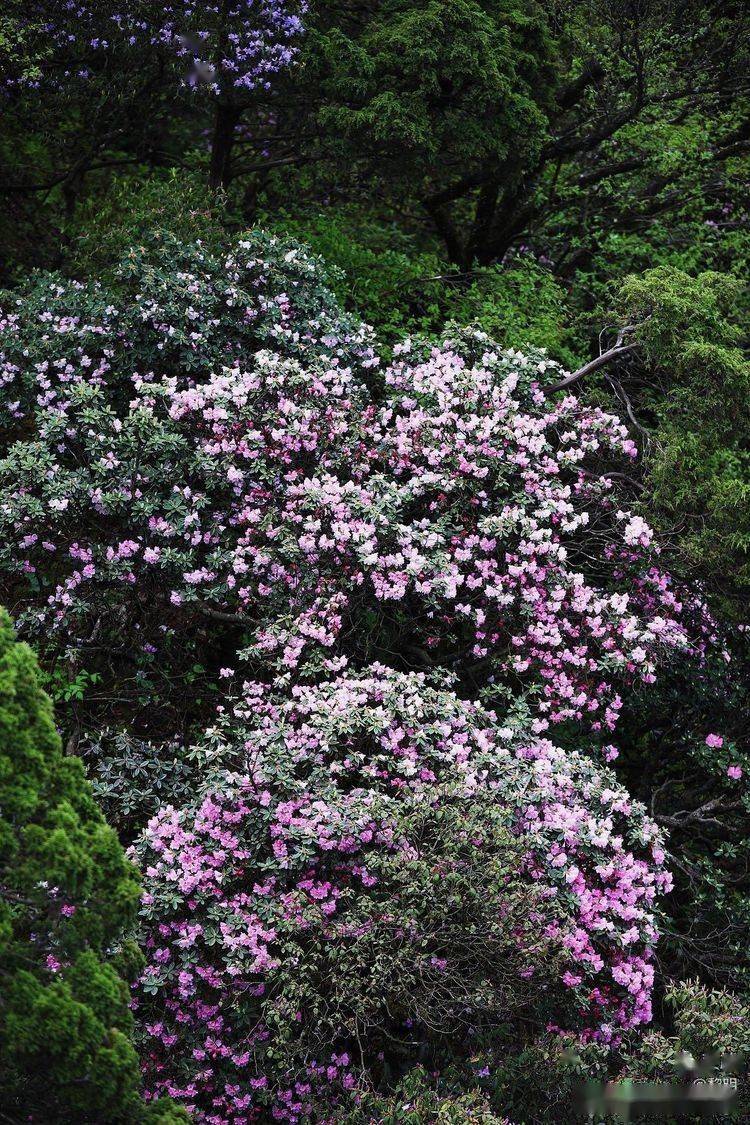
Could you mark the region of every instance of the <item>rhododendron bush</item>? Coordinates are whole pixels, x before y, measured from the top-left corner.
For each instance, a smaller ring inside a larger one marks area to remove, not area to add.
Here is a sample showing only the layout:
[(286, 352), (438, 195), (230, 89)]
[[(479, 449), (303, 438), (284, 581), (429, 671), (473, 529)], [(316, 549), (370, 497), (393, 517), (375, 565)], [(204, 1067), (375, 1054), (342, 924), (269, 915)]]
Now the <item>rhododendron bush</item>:
[(373, 335), (361, 322), (343, 312), (329, 288), (322, 263), (298, 243), (255, 231), (237, 240), (222, 256), (200, 242), (184, 243), (170, 233), (154, 231), (142, 245), (133, 246), (113, 270), (110, 282), (76, 281), (49, 272), (32, 275), (24, 292), (3, 293), (0, 323), (0, 384), (3, 388), (1, 433), (13, 418), (24, 418), (30, 411), (56, 404), (60, 394), (79, 384), (105, 386), (111, 404), (124, 405), (132, 393), (134, 378), (174, 377), (184, 386), (240, 359), (246, 363), (255, 351), (270, 347), (295, 358), (322, 349), (334, 362), (372, 362)]
[(416, 1062), (440, 1068), (479, 1049), (491, 1052), (525, 1025), (606, 1048), (650, 1020), (660, 894), (670, 888), (661, 834), (607, 766), (625, 694), (649, 686), (675, 663), (717, 658), (716, 626), (699, 598), (669, 576), (667, 553), (626, 496), (635, 446), (619, 417), (553, 388), (562, 373), (543, 353), (500, 350), (482, 331), (453, 329), (438, 340), (404, 339), (382, 355), (370, 330), (339, 307), (320, 264), (300, 246), (252, 232), (222, 254), (158, 234), (128, 255), (108, 281), (80, 283), (40, 274), (21, 295), (6, 295), (0, 334), (0, 582), (21, 628), (76, 693), (80, 663), (102, 688), (74, 706), (76, 726), (144, 874), (143, 943), (148, 962), (134, 998), (149, 1094), (174, 1096), (201, 1121), (239, 1125), (255, 1120), (335, 1120), (366, 1091), (386, 1089)]
[(396, 1060), (415, 1061), (425, 1043), (459, 1054), (467, 1039), (501, 1029), (525, 1010), (606, 1041), (650, 1018), (655, 899), (670, 883), (659, 832), (606, 769), (500, 723), (494, 714), (457, 698), (446, 684), (376, 665), (360, 674), (278, 695), (258, 684), (246, 684), (243, 698), (224, 713), (198, 749), (206, 776), (193, 804), (178, 810), (168, 805), (150, 823), (137, 851), (145, 876), (146, 967), (137, 1004), (146, 1035), (146, 1076), (153, 1093), (171, 1093), (208, 1121), (243, 1123), (268, 1106), (279, 1120), (299, 1121), (317, 1100), (331, 1101)]
[[(540, 724), (580, 718), (597, 731), (615, 728), (623, 684), (651, 680), (665, 655), (698, 652), (710, 638), (710, 623), (697, 602), (674, 589), (648, 525), (616, 494), (615, 481), (636, 448), (616, 416), (544, 390), (558, 369), (542, 356), (499, 351), (481, 332), (459, 332), (435, 345), (409, 340), (397, 346), (391, 364), (380, 363), (367, 330), (342, 314), (301, 250), (258, 237), (242, 240), (223, 262), (203, 265), (200, 247), (182, 252), (194, 269), (178, 268), (169, 286), (159, 252), (139, 257), (122, 270), (135, 303), (120, 314), (101, 292), (42, 281), (5, 321), (4, 380), (12, 392), (9, 444), (0, 465), (0, 568), (15, 577), (13, 599), (26, 605), (20, 621), (31, 633), (57, 631), (62, 645), (126, 651), (129, 660), (163, 659), (212, 648), (215, 666), (234, 666), (239, 652), (254, 665), (301, 678), (373, 659), (458, 670), (465, 690), (527, 690), (535, 697)], [(51, 283), (54, 309), (39, 311)]]
[(18, 87), (61, 86), (98, 76), (115, 53), (129, 52), (144, 61), (145, 55), (160, 59), (162, 66), (178, 59), (182, 78), (192, 85), (203, 84), (215, 94), (225, 94), (229, 89), (245, 92), (269, 88), (272, 76), (289, 66), (297, 52), (296, 42), (303, 28), (299, 16), (305, 6), (287, 4), (282, 0), (237, 0), (231, 3), (202, 3), (186, 0), (157, 6), (138, 0), (125, 0), (120, 5), (100, 0), (68, 0), (51, 4), (44, 0), (34, 0), (27, 10), (29, 49), (38, 66), (5, 75), (1, 88), (7, 91)]

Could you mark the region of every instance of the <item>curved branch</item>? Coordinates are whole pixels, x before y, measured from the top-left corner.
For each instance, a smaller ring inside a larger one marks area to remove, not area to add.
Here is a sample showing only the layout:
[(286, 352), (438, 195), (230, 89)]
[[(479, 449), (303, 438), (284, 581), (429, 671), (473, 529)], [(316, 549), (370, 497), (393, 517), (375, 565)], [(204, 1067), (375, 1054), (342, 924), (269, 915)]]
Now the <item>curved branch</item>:
[(717, 818), (721, 814), (745, 810), (745, 805), (742, 801), (725, 802), (718, 798), (708, 801), (698, 808), (693, 810), (680, 810), (671, 815), (656, 815), (657, 822), (668, 828), (678, 829), (694, 825), (717, 827), (721, 829), (727, 828), (725, 824)]
[(617, 344), (559, 382), (547, 389), (550, 393), (564, 389), (574, 384), (591, 373), (621, 357), (632, 353), (641, 347), (640, 343), (635, 342), (628, 344)]
[(645, 491), (645, 485), (639, 481), (631, 477), (624, 473), (616, 471), (603, 470), (599, 473), (595, 473), (578, 465), (578, 472), (589, 478), (596, 480), (608, 480), (615, 479), (620, 480), (626, 484), (640, 491)]
[(630, 399), (619, 380), (612, 376), (606, 373), (605, 377), (614, 391), (620, 401), (624, 406), (629, 419), (634, 428), (644, 437), (647, 447), (650, 447), (651, 441), (651, 436), (648, 431), (639, 421), (635, 415)]
[(220, 621), (237, 626), (251, 626), (255, 624), (251, 619), (216, 609), (204, 603), (198, 599), (194, 599), (187, 605), (193, 605), (202, 613), (206, 616), (214, 620)]

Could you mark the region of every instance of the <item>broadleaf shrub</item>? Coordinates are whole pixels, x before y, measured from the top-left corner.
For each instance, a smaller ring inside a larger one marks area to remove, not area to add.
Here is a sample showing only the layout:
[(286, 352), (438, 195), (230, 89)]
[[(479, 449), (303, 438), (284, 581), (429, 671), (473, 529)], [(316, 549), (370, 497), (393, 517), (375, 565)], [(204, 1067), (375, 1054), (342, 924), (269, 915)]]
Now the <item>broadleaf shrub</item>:
[(147, 1034), (144, 1051), (149, 1088), (175, 1097), (208, 1122), (240, 1121), (264, 1111), (288, 1121), (306, 1120), (316, 1104), (332, 1105), (359, 1082), (414, 1065), (421, 1053), (458, 1053), (479, 1034), (497, 1033), (519, 1016), (574, 1029), (584, 1037), (608, 1042), (650, 1018), (656, 897), (670, 885), (660, 833), (607, 770), (521, 730), (502, 727), (494, 714), (458, 699), (444, 683), (376, 665), (364, 673), (278, 695), (261, 685), (246, 684), (244, 697), (208, 732), (202, 745), (205, 781), (193, 804), (161, 809), (135, 848), (145, 875), (144, 917), (147, 960), (137, 1010)]
[[(562, 370), (543, 355), (502, 351), (481, 331), (454, 332), (439, 343), (406, 339), (387, 366), (380, 364), (367, 328), (341, 313), (310, 260), (297, 249), (257, 234), (222, 261), (207, 254), (206, 277), (172, 257), (134, 255), (130, 285), (139, 294), (120, 331), (112, 307), (92, 335), (108, 342), (92, 356), (90, 318), (61, 291), (59, 305), (45, 319), (36, 290), (6, 324), (5, 378), (19, 385), (34, 434), (15, 429), (1, 462), (0, 569), (23, 628), (66, 650), (74, 664), (81, 649), (126, 656), (147, 677), (192, 666), (199, 651), (212, 681), (243, 652), (253, 665), (301, 677), (378, 659), (461, 670), (464, 691), (531, 692), (543, 723), (583, 719), (597, 732), (615, 728), (624, 685), (651, 681), (664, 658), (702, 655), (714, 629), (698, 599), (674, 587), (650, 528), (619, 494), (622, 471), (638, 452), (619, 418), (568, 395), (553, 397), (545, 390)], [(202, 256), (194, 245), (181, 252), (189, 263)]]
[(183, 805), (195, 792), (197, 767), (180, 744), (175, 742), (162, 743), (145, 741), (124, 730), (105, 729), (88, 735), (78, 749), (88, 769), (92, 792), (108, 821), (124, 839), (131, 839), (164, 804)]
[(236, 239), (227, 251), (197, 240), (187, 243), (169, 230), (146, 231), (143, 240), (125, 251), (106, 282), (72, 280), (56, 274), (32, 273), (23, 290), (4, 292), (0, 320), (0, 384), (4, 389), (4, 413), (22, 418), (35, 408), (55, 405), (64, 410), (66, 389), (80, 384), (105, 387), (112, 406), (127, 403), (135, 374), (142, 379), (175, 378), (182, 387), (238, 362), (248, 364), (255, 352), (269, 347), (288, 357), (300, 358), (322, 353), (334, 364), (369, 363), (373, 356), (373, 334), (356, 318), (344, 312), (328, 285), (328, 273), (322, 262), (297, 241), (255, 231)]

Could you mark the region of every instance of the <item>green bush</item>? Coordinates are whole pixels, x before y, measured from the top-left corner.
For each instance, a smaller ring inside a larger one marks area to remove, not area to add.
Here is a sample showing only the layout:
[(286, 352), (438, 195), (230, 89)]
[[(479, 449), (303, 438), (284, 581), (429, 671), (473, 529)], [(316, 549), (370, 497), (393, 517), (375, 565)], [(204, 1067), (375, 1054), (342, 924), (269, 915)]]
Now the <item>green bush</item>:
[(341, 1125), (371, 1125), (375, 1121), (381, 1125), (510, 1125), (507, 1118), (498, 1115), (491, 1107), (485, 1095), (479, 1090), (466, 1092), (444, 1080), (435, 1081), (423, 1067), (418, 1066), (409, 1071), (393, 1092), (382, 1095), (365, 1090), (358, 1096), (356, 1108), (341, 1119)]
[(92, 797), (79, 759), (64, 756), (49, 700), (40, 687), (35, 657), (26, 645), (16, 642), (7, 613), (0, 613), (0, 994), (0, 1101), (6, 1119), (45, 1122), (128, 1122), (169, 1120), (171, 1109), (155, 1106), (146, 1111), (139, 1094), (139, 1066), (132, 1042), (128, 984), (120, 973), (133, 955), (122, 941), (123, 930), (134, 918), (139, 896), (139, 883), (113, 831), (107, 826)]
[(525, 349), (532, 346), (547, 349), (553, 358), (575, 368), (578, 352), (585, 353), (587, 345), (576, 339), (568, 324), (570, 318), (567, 295), (552, 273), (529, 254), (519, 254), (503, 263), (463, 275), (447, 262), (436, 241), (417, 235), (372, 213), (351, 207), (339, 207), (333, 210), (264, 216), (267, 223), (281, 235), (295, 237), (310, 245), (332, 269), (329, 281), (340, 301), (389, 340), (405, 333), (440, 335), (446, 323), (475, 324), (502, 346)]
[(687, 565), (717, 593), (736, 602), (735, 609), (744, 621), (750, 570), (750, 364), (743, 349), (745, 290), (734, 277), (709, 271), (692, 276), (677, 269), (661, 267), (625, 279), (619, 291), (618, 312), (621, 322), (638, 326), (636, 337), (641, 344), (641, 361), (624, 381), (638, 415), (653, 437), (645, 446), (645, 494), (650, 518), (678, 537)]

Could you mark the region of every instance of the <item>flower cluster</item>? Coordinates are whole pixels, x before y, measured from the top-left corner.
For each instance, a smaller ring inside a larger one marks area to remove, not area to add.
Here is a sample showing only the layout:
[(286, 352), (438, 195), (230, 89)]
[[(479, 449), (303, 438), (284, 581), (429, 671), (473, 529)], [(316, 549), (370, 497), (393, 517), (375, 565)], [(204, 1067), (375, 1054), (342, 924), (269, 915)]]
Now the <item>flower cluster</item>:
[[(283, 530), (285, 540), (295, 531), (284, 503), (295, 479), (302, 480), (314, 464), (344, 473), (352, 427), (356, 438), (361, 396), (347, 369), (311, 358), (307, 367), (267, 352), (255, 355), (251, 373), (233, 369), (203, 387), (179, 392), (176, 380), (151, 381), (137, 377), (132, 399), (120, 414), (109, 405), (106, 388), (78, 380), (44, 412), (36, 439), (12, 445), (0, 469), (3, 485), (0, 524), (15, 535), (1, 546), (2, 568), (39, 585), (43, 593), (40, 608), (30, 608), (23, 617), (25, 625), (56, 629), (64, 643), (74, 646), (94, 634), (100, 643), (129, 644), (142, 654), (159, 653), (174, 630), (188, 634), (190, 621), (248, 602), (250, 594), (267, 600), (272, 618), (306, 609), (315, 577), (297, 577), (298, 592), (283, 582), (272, 544)], [(245, 543), (262, 538), (272, 553), (257, 559), (254, 570), (241, 562)], [(211, 421), (228, 418), (233, 419), (223, 439), (212, 431)], [(6, 484), (15, 476), (17, 492), (14, 498)]]
[(620, 508), (614, 496), (613, 464), (636, 457), (636, 448), (620, 419), (567, 395), (551, 401), (543, 391), (552, 364), (545, 357), (499, 351), (483, 333), (465, 332), (434, 347), (404, 341), (386, 375), (389, 397), (379, 416), (377, 446), (384, 451), (385, 470), (398, 486), (401, 508), (410, 517), (396, 531), (392, 551), (372, 564), (384, 599), (418, 596), (421, 641), (436, 660), (460, 669), (478, 667), (481, 675), (513, 675), (535, 684), (544, 721), (587, 720), (596, 730), (613, 730), (621, 704), (615, 682), (651, 681), (660, 657), (669, 651), (698, 652), (707, 642), (711, 624), (697, 601), (679, 598), (659, 564), (659, 551), (645, 522)]
[(344, 313), (328, 285), (328, 274), (321, 262), (299, 243), (254, 230), (236, 241), (229, 251), (220, 256), (199, 242), (185, 244), (171, 234), (157, 231), (125, 255), (108, 286), (93, 280), (83, 283), (51, 274), (34, 275), (25, 290), (4, 293), (0, 309), (0, 435), (13, 421), (41, 409), (64, 407), (65, 396), (77, 385), (106, 387), (108, 404), (125, 409), (138, 379), (174, 378), (181, 388), (235, 363), (249, 364), (255, 351), (267, 348), (301, 360), (322, 353), (332, 362), (364, 372), (377, 364), (372, 333), (359, 320)]
[(494, 714), (455, 696), (447, 682), (376, 665), (357, 675), (280, 694), (254, 683), (206, 736), (199, 750), (205, 781), (191, 806), (163, 809), (150, 823), (136, 851), (145, 875), (144, 919), (147, 960), (136, 1002), (144, 1032), (147, 1081), (152, 1094), (170, 1093), (206, 1122), (245, 1125), (265, 1110), (279, 1120), (301, 1121), (316, 1100), (329, 1101), (375, 1072), (393, 1045), (447, 1040), (454, 1053), (468, 1036), (499, 1030), (533, 998), (537, 1017), (607, 1042), (650, 1018), (655, 898), (670, 887), (659, 832), (606, 769), (499, 722)]
[(6, 76), (2, 84), (5, 89), (31, 88), (89, 78), (100, 71), (104, 58), (115, 52), (136, 52), (143, 66), (145, 53), (179, 60), (187, 84), (205, 86), (217, 95), (233, 91), (246, 93), (270, 88), (272, 76), (289, 67), (298, 53), (296, 43), (303, 31), (304, 3), (291, 4), (284, 0), (234, 0), (230, 4), (202, 3), (186, 0), (164, 5), (129, 1), (120, 5), (79, 0), (65, 0), (60, 4), (35, 3), (30, 18), (30, 37), (47, 63), (43, 70), (31, 69)]
[(137, 299), (121, 314), (98, 293), (61, 288), (47, 313), (36, 298), (6, 318), (2, 369), (8, 397), (19, 387), (16, 414), (36, 414), (36, 435), (11, 446), (0, 464), (0, 570), (30, 580), (39, 592), (22, 621), (27, 626), (58, 629), (71, 645), (111, 627), (110, 642), (157, 654), (171, 629), (195, 636), (196, 621), (245, 632), (245, 655), (278, 673), (305, 677), (392, 654), (402, 663), (443, 666), (458, 672), (467, 691), (511, 688), (535, 695), (539, 733), (552, 723), (580, 719), (599, 732), (615, 728), (624, 684), (652, 681), (661, 658), (700, 651), (711, 632), (697, 602), (676, 593), (647, 524), (617, 500), (611, 466), (637, 452), (620, 420), (571, 396), (550, 401), (543, 389), (550, 361), (499, 350), (482, 333), (464, 333), (435, 345), (405, 341), (384, 373), (379, 396), (367, 389), (378, 362), (368, 331), (342, 314), (302, 250), (257, 236), (242, 240), (225, 261), (166, 275), (160, 257), (137, 257), (123, 269)]

